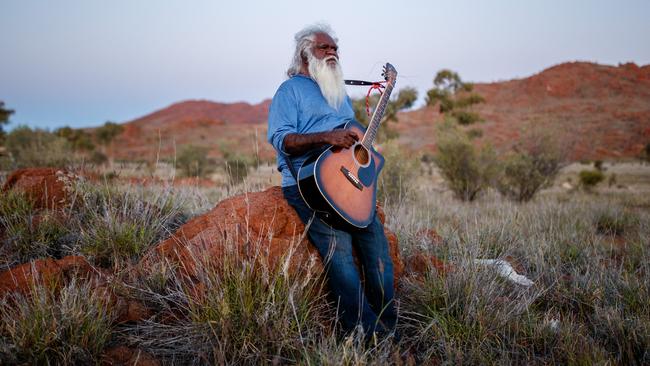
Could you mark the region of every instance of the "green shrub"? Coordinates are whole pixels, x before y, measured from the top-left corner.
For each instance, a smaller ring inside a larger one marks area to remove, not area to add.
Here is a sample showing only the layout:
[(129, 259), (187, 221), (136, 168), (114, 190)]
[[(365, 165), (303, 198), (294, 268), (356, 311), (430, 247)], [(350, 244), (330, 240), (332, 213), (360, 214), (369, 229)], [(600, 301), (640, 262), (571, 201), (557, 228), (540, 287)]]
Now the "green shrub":
[(89, 232), (83, 236), (84, 244), (81, 251), (95, 260), (98, 265), (107, 267), (121, 260), (135, 259), (151, 245), (154, 244), (151, 239), (156, 235), (149, 227), (143, 226), (141, 220), (133, 221), (115, 214), (110, 214), (95, 221), (91, 221), (94, 225)]
[(73, 162), (70, 148), (66, 139), (44, 130), (37, 129), (33, 130), (26, 126), (20, 126), (10, 132), (6, 137), (6, 146), (13, 159), (13, 164), (15, 168), (30, 167), (63, 167)]
[(502, 163), (498, 178), (496, 182), (496, 187), (502, 194), (519, 202), (523, 202), (531, 200), (539, 190), (552, 185), (561, 168), (565, 165), (565, 151), (561, 144), (561, 139), (557, 138), (558, 133), (547, 130), (542, 130), (533, 126), (523, 131), (519, 142), (514, 146), (513, 150)]
[(463, 110), (455, 110), (452, 112), (452, 116), (457, 119), (458, 123), (462, 125), (470, 125), (475, 123), (481, 121), (481, 118), (479, 114), (474, 112)]
[(385, 159), (385, 164), (380, 174), (378, 181), (378, 200), (385, 203), (387, 202), (396, 203), (411, 197), (416, 186), (415, 181), (419, 172), (419, 159), (408, 156), (405, 152), (401, 150), (397, 142), (390, 141), (382, 145), (382, 154)]
[(58, 136), (66, 139), (71, 147), (73, 151), (93, 151), (95, 148), (92, 137), (90, 134), (81, 129), (73, 129), (67, 126), (55, 130), (54, 134)]
[(581, 184), (585, 190), (590, 190), (594, 188), (598, 184), (605, 179), (604, 175), (601, 171), (597, 170), (583, 170), (579, 172), (579, 179)]
[(608, 182), (608, 186), (611, 187), (615, 185), (616, 185), (617, 181), (617, 175), (614, 173), (613, 173), (609, 175)]
[(424, 152), (421, 156), (420, 160), (422, 161), (420, 162), (427, 164), (435, 162), (435, 158), (434, 155), (428, 152)]
[(0, 329), (3, 343), (7, 342), (8, 348), (0, 349), (0, 364), (60, 364), (65, 365), (94, 364), (99, 362), (101, 353), (111, 336), (111, 324), (113, 316), (109, 307), (108, 296), (103, 292), (93, 289), (91, 284), (81, 284), (73, 280), (59, 291), (35, 285), (27, 298), (17, 294), (6, 297), (0, 302), (2, 322)]
[(650, 142), (648, 143), (647, 143), (642, 151), (641, 150), (640, 156), (639, 156), (641, 160), (646, 162), (650, 162)]
[(479, 138), (483, 136), (483, 130), (478, 128), (474, 128), (474, 129), (467, 130), (467, 135), (470, 139), (474, 139)]
[(620, 212), (613, 212), (608, 210), (608, 211), (597, 212), (594, 222), (597, 233), (607, 235), (622, 235), (636, 226), (639, 220), (632, 214), (626, 211)]
[(601, 160), (595, 160), (594, 163), (594, 168), (599, 171), (602, 172), (603, 172), (607, 169), (604, 168), (604, 162)]
[[(376, 141), (381, 143), (399, 137), (398, 131), (391, 127), (391, 122), (398, 123), (397, 113), (402, 110), (412, 107), (417, 98), (417, 89), (410, 87), (403, 87), (396, 96), (395, 93), (386, 105), (383, 117), (376, 135)], [(352, 105), (355, 115), (355, 119), (363, 125), (368, 126), (373, 112), (373, 108), (376, 107), (380, 97), (377, 93), (367, 98), (358, 98), (352, 99)], [(370, 108), (370, 117), (368, 114), (368, 105)]]
[(473, 106), (485, 102), (485, 99), (480, 95), (473, 92), (473, 83), (463, 82), (457, 73), (447, 69), (443, 69), (438, 72), (434, 79), (434, 87), (427, 92), (426, 101), (427, 105), (432, 106), (438, 104), (440, 113), (449, 113), (460, 125), (469, 125), (481, 120), (479, 114), (472, 111)]
[(457, 197), (464, 201), (471, 201), (477, 198), (479, 193), (489, 186), (496, 173), (496, 158), (492, 147), (486, 146), (477, 151), (467, 136), (454, 127), (449, 125), (447, 127), (443, 127), (438, 135), (437, 145), (438, 151), (435, 155), (435, 161), (449, 187)]
[(497, 181), (497, 189), (503, 194), (519, 202), (530, 201), (539, 190), (552, 184), (562, 165), (562, 163), (558, 156), (553, 154), (544, 154), (533, 156), (525, 152), (521, 152), (510, 155), (503, 164), (499, 178)]
[(103, 165), (107, 163), (108, 161), (108, 157), (103, 153), (99, 151), (93, 151), (91, 155), (90, 156), (89, 161), (93, 164), (100, 166), (98, 165)]
[(230, 186), (231, 185), (235, 185), (241, 183), (248, 175), (250, 169), (249, 168), (252, 163), (250, 158), (241, 155), (233, 154), (229, 154), (225, 159), (225, 169), (227, 173)]
[[(456, 100), (455, 107), (458, 108), (464, 108), (468, 107), (485, 102), (485, 99), (481, 95), (471, 92), (468, 94), (464, 95)], [(467, 83), (466, 86), (468, 85)]]
[(207, 156), (210, 148), (191, 145), (185, 145), (181, 150), (176, 159), (176, 168), (180, 170), (183, 176), (190, 177), (202, 177), (211, 172), (213, 168), (212, 163)]

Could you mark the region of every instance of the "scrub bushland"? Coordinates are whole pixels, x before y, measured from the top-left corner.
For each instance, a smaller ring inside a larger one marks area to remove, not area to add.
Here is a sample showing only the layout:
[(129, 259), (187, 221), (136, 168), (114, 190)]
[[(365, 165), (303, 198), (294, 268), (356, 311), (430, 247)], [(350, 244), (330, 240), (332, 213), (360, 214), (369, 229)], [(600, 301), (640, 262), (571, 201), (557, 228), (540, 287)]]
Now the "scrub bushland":
[[(124, 295), (144, 302), (155, 313), (150, 319), (134, 324), (111, 325), (112, 314), (92, 288), (72, 278), (56, 296), (43, 284), (35, 285), (30, 298), (11, 294), (0, 300), (3, 321), (0, 330), (0, 364), (52, 362), (62, 364), (97, 363), (104, 349), (120, 345), (141, 348), (166, 364), (415, 364), (432, 362), (446, 364), (649, 364), (650, 356), (650, 257), (647, 239), (650, 235), (650, 200), (642, 193), (600, 193), (549, 190), (537, 193), (544, 198), (518, 204), (488, 189), (470, 202), (458, 200), (453, 192), (416, 184), (409, 195), (384, 203), (388, 227), (398, 235), (403, 257), (418, 251), (437, 256), (452, 268), (444, 276), (432, 268), (420, 278), (407, 274), (398, 282), (399, 338), (364, 342), (362, 333), (341, 334), (332, 315), (335, 304), (328, 304), (321, 290), (324, 278), (311, 267), (290, 271), (291, 253), (272, 267), (254, 252), (242, 258), (237, 251), (228, 251), (218, 264), (202, 266), (199, 275), (204, 286), (194, 285), (178, 274), (177, 268), (165, 262), (151, 267), (146, 274), (133, 278), (128, 271), (147, 249), (170, 234), (184, 222), (214, 206), (216, 202), (242, 189), (194, 188), (131, 187), (84, 182), (73, 187), (75, 200), (65, 209), (66, 219), (29, 227), (39, 215), (21, 195), (0, 196), (2, 263), (3, 268), (31, 259), (76, 254), (85, 256), (94, 266), (110, 268), (116, 277), (124, 279)], [(501, 277), (492, 267), (478, 263), (476, 259), (503, 259), (534, 282), (531, 286), (520, 286)], [(416, 233), (434, 228), (443, 239), (433, 244)], [(419, 176), (413, 182), (428, 178)]]

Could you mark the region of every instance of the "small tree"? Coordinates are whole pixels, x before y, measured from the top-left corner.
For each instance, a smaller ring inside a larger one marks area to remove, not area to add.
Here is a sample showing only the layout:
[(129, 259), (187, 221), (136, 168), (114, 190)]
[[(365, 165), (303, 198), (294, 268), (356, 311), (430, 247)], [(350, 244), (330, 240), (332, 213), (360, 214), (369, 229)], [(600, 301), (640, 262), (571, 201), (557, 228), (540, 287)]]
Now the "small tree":
[[(381, 141), (385, 141), (396, 138), (400, 135), (394, 130), (390, 128), (389, 122), (398, 122), (397, 113), (402, 110), (412, 107), (417, 99), (417, 90), (411, 87), (407, 87), (400, 90), (396, 97), (395, 96), (387, 103), (378, 133), (377, 139)], [(355, 114), (355, 119), (364, 125), (368, 125), (370, 118), (367, 111), (366, 98), (359, 98), (352, 101), (353, 107)], [(379, 95), (373, 95), (368, 102), (371, 107), (376, 105), (379, 99)]]
[(231, 185), (241, 184), (248, 175), (250, 167), (254, 165), (255, 158), (247, 155), (236, 152), (237, 148), (233, 146), (232, 141), (223, 140), (219, 142), (218, 147), (223, 157), (223, 168), (228, 177), (228, 183)]
[(54, 167), (62, 167), (67, 165), (72, 161), (69, 146), (66, 140), (50, 132), (44, 130), (38, 129), (33, 130), (26, 126), (19, 126), (6, 135), (6, 147), (14, 161), (13, 165), (18, 168), (29, 167), (47, 166)]
[(432, 106), (438, 105), (440, 113), (448, 114), (455, 119), (459, 124), (466, 125), (472, 124), (481, 120), (480, 116), (471, 110), (474, 105), (485, 102), (484, 98), (480, 95), (473, 92), (473, 84), (469, 83), (463, 82), (457, 73), (447, 69), (439, 70), (433, 82), (435, 87), (428, 91), (426, 99), (427, 105)]
[(74, 151), (94, 151), (95, 146), (92, 140), (92, 136), (86, 132), (80, 129), (73, 129), (70, 127), (66, 126), (55, 130), (54, 134), (67, 140)]
[(480, 192), (489, 186), (497, 171), (496, 157), (493, 149), (489, 145), (477, 150), (465, 133), (460, 132), (453, 122), (448, 119), (439, 130), (437, 142), (437, 152), (434, 156), (434, 160), (442, 175), (446, 180), (449, 187), (454, 193), (456, 197), (464, 201), (472, 201), (477, 198)]
[(641, 160), (646, 162), (650, 162), (650, 142), (648, 142), (643, 149), (640, 154), (640, 158)]
[(210, 148), (191, 145), (184, 145), (177, 157), (175, 167), (180, 170), (183, 176), (190, 177), (196, 177), (194, 176), (202, 177), (209, 173), (211, 170), (210, 162), (207, 156)]
[(226, 156), (224, 161), (227, 174), (228, 174), (229, 184), (234, 185), (241, 183), (248, 175), (251, 164), (251, 159), (241, 155), (235, 154), (230, 154)]
[(523, 137), (519, 144), (514, 148), (512, 153), (506, 158), (496, 182), (497, 188), (502, 194), (519, 202), (530, 201), (538, 191), (551, 185), (562, 167), (565, 165), (564, 152), (557, 139), (549, 133), (536, 130)]
[(15, 112), (12, 110), (6, 109), (4, 106), (4, 102), (0, 100), (0, 145), (3, 144), (5, 133), (3, 127), (3, 125), (9, 124), (9, 120), (10, 116)]
[(113, 122), (107, 121), (104, 125), (100, 127), (95, 130), (95, 137), (98, 142), (103, 146), (103, 152), (109, 159), (109, 164), (112, 165), (113, 163), (112, 156), (108, 151), (115, 137), (120, 134), (123, 130), (123, 126), (119, 124)]
[(589, 192), (593, 190), (593, 188), (605, 179), (604, 175), (601, 171), (593, 169), (595, 170), (583, 170), (579, 172), (579, 179), (582, 186), (585, 190)]

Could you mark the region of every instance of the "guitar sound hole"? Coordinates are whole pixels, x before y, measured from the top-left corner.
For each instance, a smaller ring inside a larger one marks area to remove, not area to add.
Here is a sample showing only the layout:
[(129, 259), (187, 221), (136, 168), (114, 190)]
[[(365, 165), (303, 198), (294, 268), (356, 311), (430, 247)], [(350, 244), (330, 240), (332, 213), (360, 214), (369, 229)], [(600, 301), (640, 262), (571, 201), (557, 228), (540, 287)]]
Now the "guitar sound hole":
[(355, 146), (354, 153), (355, 158), (360, 165), (366, 165), (369, 161), (369, 152), (360, 144), (359, 144)]

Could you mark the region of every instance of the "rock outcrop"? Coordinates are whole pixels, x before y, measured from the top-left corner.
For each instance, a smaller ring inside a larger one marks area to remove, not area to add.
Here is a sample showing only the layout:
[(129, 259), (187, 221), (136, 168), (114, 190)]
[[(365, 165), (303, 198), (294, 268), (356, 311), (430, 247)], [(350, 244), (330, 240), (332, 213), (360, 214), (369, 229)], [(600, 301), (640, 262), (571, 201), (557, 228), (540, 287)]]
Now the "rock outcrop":
[[(226, 249), (233, 248), (242, 256), (255, 256), (268, 260), (268, 264), (272, 266), (292, 251), (292, 265), (302, 265), (311, 258), (320, 259), (317, 252), (304, 235), (305, 227), (296, 213), (284, 198), (280, 187), (272, 187), (262, 192), (248, 193), (229, 198), (221, 202), (210, 211), (191, 220), (176, 231), (172, 236), (155, 247), (145, 258), (143, 264), (160, 259), (165, 259), (177, 264), (191, 275), (195, 273), (197, 261), (204, 258), (222, 258)], [(385, 228), (396, 279), (402, 275), (403, 267), (396, 236)], [(384, 217), (383, 212), (378, 207), (378, 213), (383, 223)]]
[(74, 278), (86, 282), (91, 282), (95, 288), (106, 296), (107, 302), (111, 304), (115, 323), (137, 322), (152, 316), (152, 311), (139, 301), (127, 297), (121, 296), (113, 291), (110, 285), (110, 275), (94, 267), (82, 256), (69, 256), (59, 259), (40, 259), (13, 267), (0, 273), (0, 299), (12, 294), (19, 294), (30, 297), (31, 292), (36, 286), (45, 285), (52, 289), (59, 290), (67, 283)]
[(65, 177), (67, 174), (66, 170), (54, 168), (25, 168), (14, 171), (7, 179), (2, 188), (2, 192), (7, 192), (11, 190), (24, 193), (30, 200), (36, 209), (46, 208), (51, 209), (57, 208), (66, 205), (68, 196), (65, 187)]
[(103, 354), (100, 365), (105, 366), (157, 366), (161, 364), (161, 362), (150, 354), (142, 350), (135, 348), (131, 348), (124, 346), (118, 346), (106, 350)]
[(88, 263), (84, 257), (78, 256), (69, 256), (58, 260), (53, 258), (35, 260), (31, 262), (22, 264), (0, 273), (0, 297), (4, 297), (8, 293), (16, 293), (27, 294), (35, 284), (61, 285), (65, 280), (74, 276), (77, 277), (88, 278), (92, 276), (94, 271), (92, 266)]

